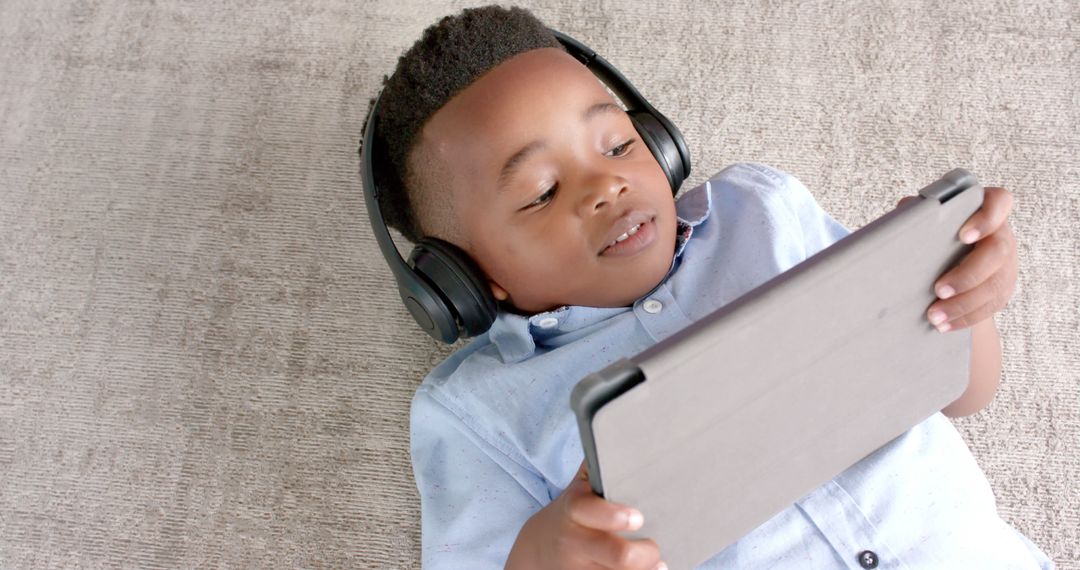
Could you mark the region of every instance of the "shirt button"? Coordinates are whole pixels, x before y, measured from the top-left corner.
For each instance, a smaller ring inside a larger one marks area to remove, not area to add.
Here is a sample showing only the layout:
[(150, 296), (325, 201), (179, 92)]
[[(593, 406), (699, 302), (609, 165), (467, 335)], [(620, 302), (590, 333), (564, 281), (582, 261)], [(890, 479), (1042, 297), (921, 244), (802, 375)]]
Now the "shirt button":
[(537, 323), (539, 327), (546, 329), (555, 327), (558, 323), (558, 319), (553, 317), (547, 317), (542, 319)]
[(866, 550), (858, 553), (858, 560), (863, 569), (873, 569), (878, 567), (879, 561), (878, 556), (872, 551)]
[(651, 314), (655, 314), (661, 311), (663, 307), (662, 303), (660, 301), (653, 299), (649, 299), (643, 303), (643, 307), (645, 311)]

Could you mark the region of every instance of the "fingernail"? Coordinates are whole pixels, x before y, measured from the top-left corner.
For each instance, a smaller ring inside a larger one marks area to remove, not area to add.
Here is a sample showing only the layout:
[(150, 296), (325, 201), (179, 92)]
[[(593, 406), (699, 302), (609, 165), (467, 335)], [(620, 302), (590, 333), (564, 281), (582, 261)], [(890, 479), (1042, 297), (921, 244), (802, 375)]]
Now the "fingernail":
[(935, 309), (930, 311), (929, 315), (929, 319), (932, 324), (936, 326), (945, 321), (946, 317), (945, 313), (939, 309)]
[(643, 524), (643, 514), (635, 509), (630, 510), (625, 512), (628, 528), (631, 530), (638, 530)]
[(970, 244), (975, 242), (979, 237), (979, 231), (975, 229), (971, 229), (966, 231), (962, 234), (961, 239), (964, 243)]
[(668, 566), (662, 561), (661, 560), (655, 568), (655, 570), (668, 570)]
[(951, 329), (951, 325), (948, 323), (944, 323), (942, 324), (937, 326), (937, 328), (938, 332), (942, 333), (946, 333), (947, 332)]
[(954, 295), (955, 291), (952, 287), (947, 285), (942, 285), (944, 286), (939, 287), (937, 291), (938, 297), (942, 299), (946, 299)]

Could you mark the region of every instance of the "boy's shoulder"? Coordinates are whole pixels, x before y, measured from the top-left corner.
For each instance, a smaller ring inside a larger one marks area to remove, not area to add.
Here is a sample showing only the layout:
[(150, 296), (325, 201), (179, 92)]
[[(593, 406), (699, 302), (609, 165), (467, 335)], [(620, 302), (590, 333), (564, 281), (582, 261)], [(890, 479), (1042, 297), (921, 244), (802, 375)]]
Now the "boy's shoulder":
[(752, 195), (765, 199), (780, 199), (802, 201), (813, 198), (804, 184), (797, 178), (786, 171), (764, 163), (747, 161), (731, 164), (712, 175), (704, 185), (710, 187), (714, 196), (719, 192), (735, 192), (742, 198)]
[(819, 213), (819, 208), (812, 194), (795, 176), (783, 170), (764, 163), (748, 161), (734, 163), (716, 172), (699, 185), (681, 192), (675, 201), (679, 219), (696, 224), (714, 216), (714, 210), (719, 210), (719, 216), (727, 219), (748, 214), (752, 216), (756, 213), (768, 217), (785, 217), (792, 213)]
[(754, 224), (765, 223), (770, 226), (765, 246), (779, 256), (802, 261), (852, 232), (824, 211), (810, 190), (795, 176), (783, 170), (766, 164), (754, 162), (742, 162), (731, 165), (712, 176), (706, 184), (713, 204), (711, 208), (729, 227), (729, 234), (756, 235)]
[[(643, 348), (629, 340), (632, 325), (624, 319), (599, 316), (595, 327), (581, 331), (589, 337), (585, 341), (575, 340), (557, 348), (546, 346), (528, 350), (519, 358), (506, 352), (517, 350), (514, 346), (531, 338), (531, 333), (522, 331), (490, 331), (476, 338), (449, 356), (428, 373), (414, 394), (410, 409), (410, 425), (413, 444), (449, 436), (465, 437), (478, 446), (492, 450), (512, 463), (552, 480), (560, 480), (562, 459), (567, 450), (579, 445), (569, 404), (571, 390), (583, 376), (607, 365), (617, 357), (628, 356)], [(534, 327), (536, 323), (518, 315), (508, 318), (504, 315), (495, 325)], [(496, 337), (500, 333), (512, 336), (508, 344)]]
[(727, 177), (746, 177), (743, 179), (752, 181), (757, 184), (776, 185), (782, 185), (791, 175), (780, 169), (764, 163), (752, 161), (744, 161), (731, 164), (716, 172), (709, 180)]
[[(541, 400), (562, 390), (567, 391), (577, 379), (623, 356), (629, 356), (642, 347), (622, 342), (628, 337), (610, 329), (621, 329), (630, 326), (619, 318), (620, 313), (632, 311), (628, 308), (565, 307), (553, 311), (530, 316), (501, 313), (488, 331), (467, 343), (438, 364), (425, 377), (416, 392), (438, 400), (447, 407), (471, 407), (479, 402), (483, 405), (496, 405), (510, 409), (535, 408)], [(553, 315), (574, 323), (549, 328), (547, 321)], [(567, 336), (557, 340), (552, 338), (561, 335)], [(580, 337), (574, 341), (565, 337)], [(603, 354), (593, 354), (594, 349)]]

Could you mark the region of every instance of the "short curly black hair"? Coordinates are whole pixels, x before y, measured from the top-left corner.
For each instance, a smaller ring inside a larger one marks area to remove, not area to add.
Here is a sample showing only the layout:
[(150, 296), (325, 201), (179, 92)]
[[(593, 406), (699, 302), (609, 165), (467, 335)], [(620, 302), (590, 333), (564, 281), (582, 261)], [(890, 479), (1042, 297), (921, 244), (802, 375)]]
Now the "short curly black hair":
[(452, 97), (498, 64), (522, 52), (545, 47), (563, 48), (542, 22), (525, 8), (491, 5), (465, 9), (459, 14), (444, 17), (424, 31), (421, 38), (399, 58), (393, 74), (384, 80), (377, 116), (378, 125), (375, 144), (386, 154), (374, 170), (375, 183), (380, 187), (379, 206), (388, 226), (395, 228), (414, 244), (424, 235), (412, 203), (421, 195), (419, 189), (409, 187), (415, 179), (408, 167), (408, 158), (416, 138), (426, 121)]

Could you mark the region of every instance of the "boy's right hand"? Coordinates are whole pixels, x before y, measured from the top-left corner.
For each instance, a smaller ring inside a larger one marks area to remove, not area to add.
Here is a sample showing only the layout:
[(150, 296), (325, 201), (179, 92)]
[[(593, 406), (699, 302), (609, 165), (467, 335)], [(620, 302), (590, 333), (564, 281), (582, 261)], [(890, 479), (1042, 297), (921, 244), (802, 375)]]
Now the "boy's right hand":
[(639, 529), (643, 522), (639, 512), (629, 507), (609, 502), (593, 493), (589, 484), (586, 465), (584, 461), (571, 483), (558, 497), (530, 518), (521, 529), (509, 555), (506, 566), (507, 570), (540, 569), (587, 569), (666, 570), (666, 565), (661, 561), (658, 545), (651, 539), (628, 540), (616, 534), (617, 531), (627, 531)]

